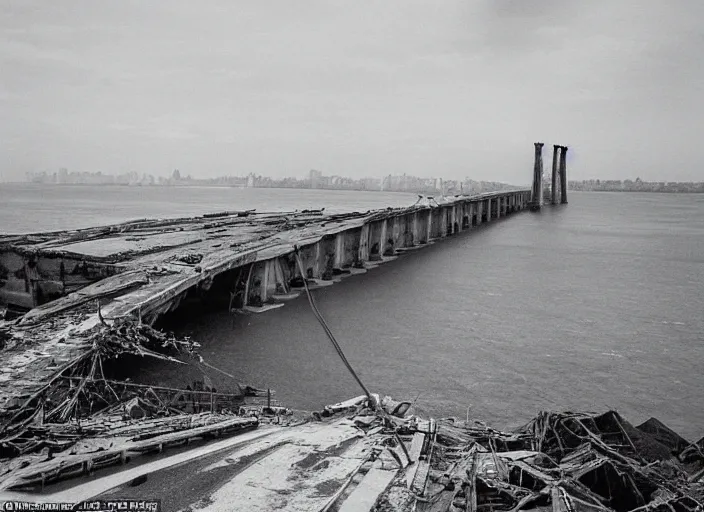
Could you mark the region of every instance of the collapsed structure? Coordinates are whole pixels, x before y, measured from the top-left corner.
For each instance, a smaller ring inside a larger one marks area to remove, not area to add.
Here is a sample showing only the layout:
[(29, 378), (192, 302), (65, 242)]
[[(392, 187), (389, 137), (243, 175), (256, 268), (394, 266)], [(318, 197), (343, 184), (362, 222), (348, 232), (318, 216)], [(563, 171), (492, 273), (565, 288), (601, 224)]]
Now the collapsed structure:
[[(207, 478), (208, 471), (226, 471), (227, 477), (191, 496), (165, 488), (159, 496), (164, 510), (217, 510), (384, 511), (411, 512), (508, 511), (701, 512), (704, 495), (704, 439), (690, 444), (654, 418), (635, 428), (614, 410), (601, 414), (545, 412), (512, 433), (494, 429), (478, 421), (424, 419), (411, 414), (410, 404), (374, 395), (372, 402), (364, 395), (303, 417), (260, 408), (232, 419), (219, 430), (219, 435), (267, 426), (261, 435), (234, 446), (223, 460), (184, 475), (180, 487)], [(141, 436), (125, 425), (112, 431), (121, 436), (119, 442), (109, 443), (87, 425), (95, 444), (84, 443), (67, 454), (30, 463), (26, 460), (0, 475), (0, 490), (33, 487), (48, 479), (69, 478), (109, 463), (124, 463), (126, 457), (207, 434), (207, 427), (199, 427), (187, 434)], [(124, 494), (124, 489), (105, 489), (101, 497)], [(154, 480), (152, 490), (163, 485), (158, 472), (149, 477)], [(80, 488), (75, 491), (78, 499), (86, 499)], [(197, 415), (192, 418), (193, 423), (204, 421)]]
[[(442, 238), (524, 209), (528, 199), (528, 191), (516, 190), (473, 196), (460, 196), (394, 209), (327, 215), (322, 210), (264, 213), (251, 211), (229, 212), (179, 219), (134, 221), (116, 225), (63, 232), (0, 236), (0, 421), (7, 421), (21, 409), (44, 398), (46, 384), (88, 362), (88, 354), (107, 349), (98, 339), (105, 326), (125, 321), (150, 326), (161, 316), (176, 310), (183, 302), (209, 296), (225, 297), (221, 308), (254, 314), (278, 307), (300, 294), (306, 284), (310, 287), (328, 286), (342, 277), (362, 273), (409, 250), (420, 248)], [(302, 269), (296, 266), (293, 247), (300, 247)], [(145, 344), (131, 343), (131, 350), (144, 354)], [(6, 312), (12, 320), (1, 320)]]

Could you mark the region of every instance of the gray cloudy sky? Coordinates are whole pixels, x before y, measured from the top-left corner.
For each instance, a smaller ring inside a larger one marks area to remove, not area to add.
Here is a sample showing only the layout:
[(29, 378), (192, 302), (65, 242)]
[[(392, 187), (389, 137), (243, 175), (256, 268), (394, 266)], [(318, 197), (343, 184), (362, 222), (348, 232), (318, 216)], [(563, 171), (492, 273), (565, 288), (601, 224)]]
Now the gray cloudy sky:
[[(195, 176), (256, 173), (274, 176), (302, 176), (312, 167), (331, 175), (374, 176), (399, 173), (526, 183), (531, 179), (533, 141), (570, 145), (568, 173), (572, 179), (640, 177), (655, 180), (703, 180), (704, 145), (701, 134), (704, 105), (703, 28), (704, 0), (363, 0), (211, 0), (0, 0), (0, 175), (4, 180), (23, 179), (25, 171), (59, 169), (117, 172), (132, 170), (166, 176), (175, 168)], [(544, 154), (548, 164), (553, 150), (547, 145)]]

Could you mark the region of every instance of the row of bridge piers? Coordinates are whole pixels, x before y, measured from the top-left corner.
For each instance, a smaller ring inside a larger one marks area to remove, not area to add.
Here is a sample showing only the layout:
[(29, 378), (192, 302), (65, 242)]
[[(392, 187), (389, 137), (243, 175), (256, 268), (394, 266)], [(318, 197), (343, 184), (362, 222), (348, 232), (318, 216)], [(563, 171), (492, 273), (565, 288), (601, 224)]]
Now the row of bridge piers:
[[(550, 204), (557, 205), (559, 200), (560, 204), (567, 204), (567, 189), (566, 162), (568, 147), (559, 145), (553, 145), (552, 170), (551, 186), (549, 190)], [(544, 143), (534, 142), (535, 150), (535, 155), (534, 172), (530, 206), (531, 210), (539, 210), (544, 203), (544, 197), (545, 193), (543, 183), (543, 161), (542, 154)]]
[(312, 288), (329, 284), (347, 275), (363, 272), (395, 257), (399, 254), (469, 230), (528, 208), (530, 197), (528, 189), (491, 194), (487, 197), (472, 197), (431, 208), (403, 211), (366, 222), (360, 226), (324, 236), (316, 243), (299, 246), (303, 275), (299, 271), (294, 254), (290, 253), (252, 264), (242, 273), (243, 279), (234, 294), (245, 292), (231, 305), (255, 312), (262, 311), (261, 306), (272, 305), (272, 301), (285, 300), (300, 291), (303, 279), (316, 281)]

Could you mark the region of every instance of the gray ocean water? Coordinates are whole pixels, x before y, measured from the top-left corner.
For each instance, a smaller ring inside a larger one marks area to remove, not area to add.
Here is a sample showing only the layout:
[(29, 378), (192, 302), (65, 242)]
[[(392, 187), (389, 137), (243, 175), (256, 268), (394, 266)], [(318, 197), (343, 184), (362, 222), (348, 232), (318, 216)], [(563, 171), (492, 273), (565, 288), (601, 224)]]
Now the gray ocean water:
[[(441, 415), (469, 416), (508, 428), (525, 422), (541, 409), (602, 410), (613, 407), (635, 423), (654, 415), (690, 439), (704, 435), (704, 206), (704, 195), (571, 193), (568, 207), (546, 208), (540, 213), (523, 213), (462, 234), (315, 293), (320, 309), (364, 381), (375, 391), (414, 401), (422, 412)], [(276, 390), (278, 399), (295, 408), (310, 409), (360, 393), (351, 377), (347, 374), (302, 296), (280, 309), (259, 315), (240, 316), (217, 311), (184, 320), (177, 329), (203, 343), (203, 357), (247, 383)], [(326, 206), (329, 211), (356, 210), (413, 203), (414, 195), (372, 193), (281, 190), (195, 189), (61, 188), (0, 185), (0, 231), (11, 232), (69, 228), (151, 216), (168, 217), (254, 207), (267, 210)], [(198, 376), (198, 371), (149, 363), (135, 368), (141, 380), (157, 379), (173, 385)], [(210, 372), (215, 385), (225, 390), (229, 379)]]

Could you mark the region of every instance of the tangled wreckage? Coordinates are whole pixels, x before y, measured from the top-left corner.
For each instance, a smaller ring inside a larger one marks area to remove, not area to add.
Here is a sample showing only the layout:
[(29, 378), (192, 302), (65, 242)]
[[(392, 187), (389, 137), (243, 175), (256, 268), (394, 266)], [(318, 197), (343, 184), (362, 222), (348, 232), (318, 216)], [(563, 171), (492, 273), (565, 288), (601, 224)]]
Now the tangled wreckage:
[[(100, 373), (100, 359), (121, 329), (142, 330), (135, 326), (101, 330), (101, 341), (91, 355), (74, 364), (38, 405), (19, 410), (3, 432), (0, 491), (31, 491), (50, 483), (87, 474), (99, 479), (103, 467), (122, 464), (128, 469), (130, 459), (143, 453), (156, 452), (197, 439), (230, 436), (242, 438), (217, 463), (191, 471), (171, 485), (189, 488), (189, 480), (210, 480), (208, 472), (221, 471), (225, 477), (184, 501), (183, 495), (162, 482), (158, 471), (151, 475), (165, 510), (192, 510), (409, 511), (578, 511), (701, 512), (704, 508), (704, 439), (691, 444), (653, 418), (635, 428), (615, 411), (598, 414), (545, 412), (514, 432), (503, 432), (476, 421), (426, 419), (413, 415), (411, 403), (365, 395), (306, 414), (275, 406), (255, 405), (235, 407), (234, 395), (209, 399), (218, 405), (205, 412), (187, 411), (182, 400), (169, 400), (163, 390), (139, 389), (126, 394), (120, 384), (106, 381)], [(106, 488), (94, 487), (88, 495), (80, 487), (67, 491), (78, 499), (125, 494), (121, 487), (110, 483)], [(142, 476), (138, 464), (129, 480)], [(159, 337), (161, 346), (179, 343)], [(91, 406), (99, 411), (90, 415)]]

